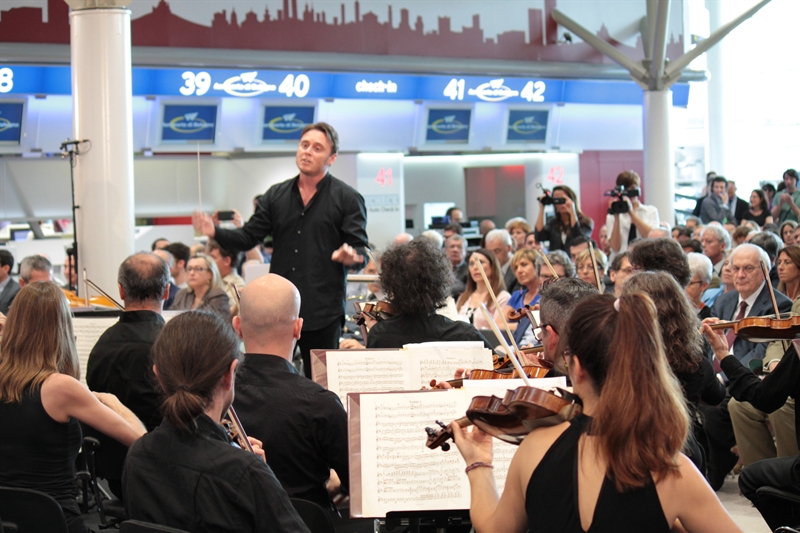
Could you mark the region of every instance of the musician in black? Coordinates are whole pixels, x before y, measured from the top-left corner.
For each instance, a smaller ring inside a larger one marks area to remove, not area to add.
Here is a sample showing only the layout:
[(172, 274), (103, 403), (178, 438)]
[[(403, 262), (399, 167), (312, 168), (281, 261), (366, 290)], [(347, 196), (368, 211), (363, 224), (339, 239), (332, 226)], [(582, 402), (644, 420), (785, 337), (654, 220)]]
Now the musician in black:
[(153, 348), (154, 371), (165, 394), (162, 409), (164, 420), (160, 426), (134, 443), (128, 454), (123, 475), (126, 508), (129, 517), (197, 533), (228, 532), (293, 532), (309, 533), (271, 469), (264, 460), (260, 444), (251, 440), (260, 456), (234, 447), (220, 421), (233, 401), (236, 369), (241, 357), (238, 338), (229, 323), (214, 313), (203, 311), (190, 311), (175, 317), (164, 328)]
[(436, 313), (450, 294), (453, 276), (450, 262), (438, 247), (426, 239), (418, 239), (406, 244), (391, 247), (382, 255), (380, 283), (391, 304), (394, 316), (372, 325), (367, 338), (367, 348), (399, 348), (406, 344), (434, 341), (481, 341), (491, 348), (483, 336), (469, 323), (452, 320)]

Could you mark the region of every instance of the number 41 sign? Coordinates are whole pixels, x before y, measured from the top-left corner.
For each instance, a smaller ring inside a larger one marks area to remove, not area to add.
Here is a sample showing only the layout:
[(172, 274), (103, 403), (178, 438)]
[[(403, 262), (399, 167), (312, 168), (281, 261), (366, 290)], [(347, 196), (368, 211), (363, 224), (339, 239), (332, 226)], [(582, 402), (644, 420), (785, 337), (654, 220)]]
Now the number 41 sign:
[(357, 189), (364, 197), (367, 210), (367, 231), (370, 241), (381, 249), (385, 248), (396, 235), (405, 231), (405, 218), (403, 164), (403, 154), (385, 154), (358, 154), (356, 158), (357, 176)]

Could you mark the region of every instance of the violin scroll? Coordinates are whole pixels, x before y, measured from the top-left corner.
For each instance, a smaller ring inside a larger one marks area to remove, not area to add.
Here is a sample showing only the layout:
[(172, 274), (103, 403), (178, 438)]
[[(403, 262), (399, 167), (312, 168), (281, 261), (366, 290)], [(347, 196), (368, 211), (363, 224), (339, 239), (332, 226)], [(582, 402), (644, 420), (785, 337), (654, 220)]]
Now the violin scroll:
[(442, 451), (446, 452), (450, 450), (451, 446), (447, 441), (453, 439), (453, 434), (449, 427), (439, 420), (434, 421), (441, 429), (435, 429), (430, 427), (426, 427), (425, 430), (428, 436), (426, 442), (426, 446), (431, 449), (435, 449), (441, 447)]

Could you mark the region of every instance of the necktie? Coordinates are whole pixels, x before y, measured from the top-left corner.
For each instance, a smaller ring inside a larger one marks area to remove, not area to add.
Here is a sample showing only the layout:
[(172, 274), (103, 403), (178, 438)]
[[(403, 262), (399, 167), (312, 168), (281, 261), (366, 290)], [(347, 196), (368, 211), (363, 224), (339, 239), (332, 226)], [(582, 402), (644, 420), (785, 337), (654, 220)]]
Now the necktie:
[[(746, 301), (742, 301), (739, 308), (739, 312), (733, 320), (737, 322), (741, 320), (745, 317), (745, 312), (747, 305)], [(727, 342), (729, 347), (732, 347), (735, 341), (736, 337), (733, 327), (727, 330), (726, 336)], [(719, 362), (715, 357), (714, 362), (714, 367), (717, 372), (721, 371)]]

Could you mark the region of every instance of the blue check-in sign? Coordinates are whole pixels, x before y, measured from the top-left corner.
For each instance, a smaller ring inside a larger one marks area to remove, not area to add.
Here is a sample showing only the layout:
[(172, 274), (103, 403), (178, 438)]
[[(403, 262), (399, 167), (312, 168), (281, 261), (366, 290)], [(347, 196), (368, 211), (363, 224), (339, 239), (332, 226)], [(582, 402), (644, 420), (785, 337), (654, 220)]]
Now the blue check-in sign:
[(471, 109), (454, 109), (452, 108), (440, 109), (429, 108), (428, 113), (428, 117), (426, 131), (426, 142), (441, 142), (468, 143), (469, 137), (471, 114)]
[(0, 143), (7, 144), (19, 144), (21, 136), (21, 128), (24, 109), (24, 104), (20, 102), (0, 102)]
[(295, 141), (300, 139), (303, 129), (308, 125), (314, 123), (315, 106), (265, 106), (264, 111), (264, 118), (262, 138), (263, 141)]
[(547, 129), (549, 114), (549, 110), (509, 110), (509, 115), (507, 137), (507, 142), (525, 142), (542, 143), (546, 142)]
[(217, 119), (217, 105), (177, 105), (165, 104), (163, 109), (162, 134), (162, 141), (189, 141), (214, 142)]

